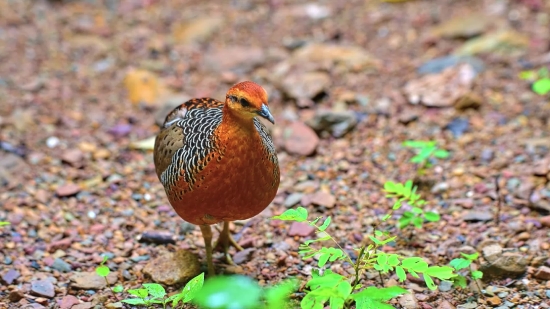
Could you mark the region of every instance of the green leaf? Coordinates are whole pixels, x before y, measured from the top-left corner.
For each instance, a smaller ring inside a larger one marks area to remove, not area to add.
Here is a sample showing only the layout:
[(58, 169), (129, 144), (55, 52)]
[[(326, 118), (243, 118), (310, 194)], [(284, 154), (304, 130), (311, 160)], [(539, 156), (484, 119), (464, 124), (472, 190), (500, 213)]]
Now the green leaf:
[(123, 292), (124, 288), (122, 285), (118, 285), (112, 288), (113, 293), (114, 292), (117, 293)]
[(536, 93), (540, 95), (545, 95), (549, 93), (550, 91), (550, 78), (543, 78), (534, 82), (532, 86), (532, 90)]
[(221, 276), (212, 278), (205, 281), (203, 288), (194, 296), (193, 303), (201, 307), (213, 309), (234, 308), (246, 309), (251, 308), (261, 308), (262, 304), (260, 300), (261, 289), (255, 281), (248, 277), (237, 275), (232, 276)]
[(267, 309), (273, 309), (286, 308), (289, 296), (297, 287), (297, 280), (287, 280), (273, 287), (269, 288), (265, 291), (265, 297), (267, 304)]
[(519, 78), (523, 80), (534, 80), (536, 78), (537, 74), (533, 71), (521, 71), (519, 74)]
[(401, 266), (396, 266), (395, 268), (396, 274), (398, 277), (400, 282), (404, 282), (406, 278), (406, 274), (404, 270)]
[(297, 209), (290, 209), (286, 210), (282, 215), (272, 217), (272, 219), (277, 219), (287, 221), (291, 221), (302, 222), (307, 221), (308, 213), (306, 209), (302, 207), (298, 207)]
[(184, 287), (180, 293), (181, 294), (186, 296), (183, 299), (183, 303), (186, 303), (192, 300), (202, 288), (204, 283), (204, 273), (201, 273), (189, 281)]
[(154, 283), (145, 283), (141, 285), (147, 290), (147, 291), (150, 296), (154, 298), (163, 298), (166, 294), (165, 290), (160, 284)]
[(136, 298), (132, 299), (126, 299), (121, 301), (121, 302), (126, 303), (132, 305), (147, 305), (147, 302), (143, 299), (139, 298)]
[(467, 281), (465, 277), (461, 275), (457, 275), (457, 276), (451, 279), (453, 283), (453, 286), (456, 287), (466, 288), (467, 286)]
[(330, 256), (330, 254), (326, 253), (324, 254), (323, 254), (319, 257), (318, 266), (321, 267), (322, 267), (327, 263)]
[(425, 274), (424, 275), (424, 280), (427, 286), (430, 290), (436, 290), (437, 288), (433, 280), (429, 275)]
[(477, 280), (482, 278), (483, 276), (483, 272), (476, 270), (471, 273), (472, 279)]
[(429, 146), (433, 143), (431, 142), (425, 141), (410, 140), (403, 142), (402, 146), (413, 148), (424, 148)]
[(96, 272), (99, 276), (104, 277), (108, 276), (110, 272), (110, 268), (104, 265), (101, 265), (96, 268)]
[(448, 264), (452, 267), (457, 271), (468, 267), (470, 266), (471, 262), (470, 260), (459, 258), (455, 258), (457, 259), (454, 259)]
[(331, 222), (331, 217), (329, 216), (318, 229), (320, 231), (325, 231), (328, 227)]
[(411, 212), (414, 214), (422, 214), (423, 212), (424, 211), (420, 208), (416, 207), (412, 207)]
[(400, 262), (397, 254), (390, 254), (389, 253), (388, 258), (389, 256), (387, 264), (391, 266), (395, 266), (399, 265)]
[(382, 219), (382, 221), (387, 221), (390, 217), (391, 219), (391, 214), (386, 214)]
[(148, 292), (147, 289), (143, 288), (139, 289), (132, 289), (128, 290), (128, 293), (132, 295), (136, 296), (143, 299), (147, 297), (148, 296)]
[(449, 158), (450, 154), (448, 151), (441, 149), (437, 149), (433, 154), (436, 158), (443, 159)]
[(351, 295), (350, 299), (351, 298), (355, 300), (365, 298), (372, 300), (381, 301), (388, 301), (398, 296), (408, 293), (407, 290), (397, 286), (395, 286), (384, 288), (379, 288), (371, 286), (357, 293)]
[(456, 276), (456, 275), (453, 271), (455, 270), (451, 267), (445, 266), (432, 266), (427, 269), (427, 270), (423, 272), (425, 276), (426, 275), (432, 276), (442, 280), (444, 280), (452, 278)]
[(462, 256), (471, 261), (472, 261), (476, 260), (479, 256), (479, 254), (480, 253), (476, 252), (472, 254), (469, 254), (461, 253)]
[(401, 217), (398, 221), (398, 225), (399, 229), (402, 229), (406, 227), (410, 224), (411, 218), (412, 217)]
[(417, 228), (422, 228), (423, 220), (421, 217), (413, 217), (411, 221), (413, 225)]
[(438, 222), (440, 219), (440, 215), (438, 213), (432, 212), (426, 212), (424, 213), (424, 217), (427, 221), (434, 222)]
[(4, 221), (0, 221), (0, 226), (3, 226), (10, 225), (10, 222)]
[(328, 235), (315, 239), (306, 240), (304, 243), (306, 246), (312, 243), (322, 241), (330, 240), (331, 238), (331, 236), (329, 235)]
[(401, 266), (405, 269), (406, 269), (414, 276), (413, 272), (418, 272), (422, 273), (428, 270), (428, 265), (422, 258), (418, 257), (408, 257), (410, 258), (406, 258), (401, 261)]

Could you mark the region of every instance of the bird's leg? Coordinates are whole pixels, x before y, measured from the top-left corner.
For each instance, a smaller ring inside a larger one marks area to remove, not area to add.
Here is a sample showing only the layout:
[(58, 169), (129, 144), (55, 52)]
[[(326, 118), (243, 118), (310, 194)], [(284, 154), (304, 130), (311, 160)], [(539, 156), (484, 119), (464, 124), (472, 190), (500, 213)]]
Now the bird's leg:
[(223, 229), (220, 233), (218, 240), (214, 248), (216, 248), (221, 244), (226, 260), (228, 264), (234, 264), (231, 257), (228, 252), (229, 247), (230, 245), (234, 247), (239, 251), (243, 250), (243, 248), (239, 245), (237, 243), (230, 234), (229, 229), (229, 222), (225, 221), (224, 220)]
[(212, 255), (213, 250), (212, 243), (212, 231), (210, 225), (200, 225), (200, 228), (204, 239), (205, 245), (207, 262), (208, 272), (208, 276), (211, 277), (215, 275), (215, 272), (213, 264)]

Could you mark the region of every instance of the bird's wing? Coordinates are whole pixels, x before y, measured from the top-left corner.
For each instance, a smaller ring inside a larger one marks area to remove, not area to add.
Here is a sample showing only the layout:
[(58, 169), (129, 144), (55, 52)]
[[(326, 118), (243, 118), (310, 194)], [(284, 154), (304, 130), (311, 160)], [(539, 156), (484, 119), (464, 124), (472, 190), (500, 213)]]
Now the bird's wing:
[(177, 107), (167, 115), (162, 128), (155, 141), (154, 160), (157, 175), (165, 187), (171, 187), (179, 177), (184, 177), (185, 181), (191, 186), (194, 182), (194, 175), (198, 170), (202, 169), (201, 165), (207, 157), (212, 154), (216, 146), (214, 135), (214, 131), (221, 121), (223, 102), (218, 101), (210, 98), (203, 98), (201, 99), (194, 99), (186, 102)]

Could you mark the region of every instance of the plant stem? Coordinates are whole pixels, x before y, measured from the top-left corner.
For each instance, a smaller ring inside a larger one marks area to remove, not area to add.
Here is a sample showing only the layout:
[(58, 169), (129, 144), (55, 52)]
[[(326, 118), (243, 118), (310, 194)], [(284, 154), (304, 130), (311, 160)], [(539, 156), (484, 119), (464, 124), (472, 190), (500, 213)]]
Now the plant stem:
[[(345, 255), (346, 259), (350, 265), (354, 265), (354, 264), (349, 255), (340, 245), (332, 236), (325, 231), (321, 231), (319, 232), (324, 232), (340, 249)], [(320, 227), (315, 224), (312, 223), (312, 221), (307, 221), (309, 224), (313, 226), (319, 230)]]
[(363, 254), (364, 256), (366, 246), (365, 245), (361, 247), (357, 260), (354, 266), (355, 272), (355, 277), (351, 293), (352, 295), (355, 290), (356, 288), (359, 283), (360, 272), (361, 270), (360, 265), (362, 260)]
[(502, 198), (500, 192), (500, 188), (499, 181), (500, 175), (496, 175), (495, 178), (495, 186), (497, 202), (497, 209), (495, 217), (495, 221), (497, 225), (497, 227), (500, 223), (500, 215), (502, 202)]

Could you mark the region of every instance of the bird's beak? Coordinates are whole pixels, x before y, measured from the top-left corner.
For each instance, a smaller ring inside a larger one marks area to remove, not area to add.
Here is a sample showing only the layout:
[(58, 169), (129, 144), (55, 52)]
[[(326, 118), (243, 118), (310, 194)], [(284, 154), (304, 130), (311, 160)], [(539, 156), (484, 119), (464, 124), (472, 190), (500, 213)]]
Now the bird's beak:
[(266, 119), (273, 124), (274, 124), (275, 121), (267, 105), (266, 104), (262, 104), (262, 106), (260, 110), (258, 111), (258, 115)]

